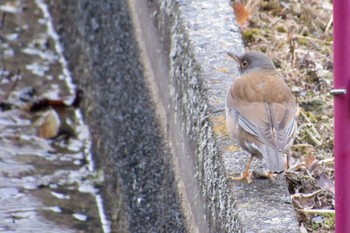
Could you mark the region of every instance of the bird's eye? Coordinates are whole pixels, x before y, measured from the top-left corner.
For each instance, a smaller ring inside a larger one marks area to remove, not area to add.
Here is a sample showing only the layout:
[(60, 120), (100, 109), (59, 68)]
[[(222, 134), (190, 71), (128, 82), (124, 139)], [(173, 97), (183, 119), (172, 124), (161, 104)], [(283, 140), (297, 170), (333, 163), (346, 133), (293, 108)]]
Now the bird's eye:
[(248, 66), (248, 61), (247, 60), (243, 60), (241, 63), (241, 65), (243, 68), (247, 66)]

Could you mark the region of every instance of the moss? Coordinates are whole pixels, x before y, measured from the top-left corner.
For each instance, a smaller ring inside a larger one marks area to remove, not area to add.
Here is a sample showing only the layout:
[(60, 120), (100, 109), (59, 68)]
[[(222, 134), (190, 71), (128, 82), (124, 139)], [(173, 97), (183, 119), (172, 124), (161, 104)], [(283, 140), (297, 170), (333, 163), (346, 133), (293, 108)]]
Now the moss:
[(280, 25), (276, 28), (277, 30), (277, 32), (284, 33), (288, 32), (287, 31), (285, 27), (281, 25)]
[(328, 228), (329, 226), (329, 229), (335, 229), (335, 215), (331, 214), (325, 214), (325, 219), (324, 226), (325, 224)]
[(327, 230), (327, 233), (330, 230), (334, 230), (335, 228), (335, 215), (331, 214), (324, 214), (323, 217), (324, 217), (324, 221), (321, 223), (312, 223), (312, 225), (311, 226), (313, 231), (322, 232), (325, 230)]
[(314, 123), (315, 122), (317, 122), (316, 119), (315, 115), (310, 111), (306, 111), (308, 112), (305, 112), (305, 114), (308, 118), (310, 121)]
[(307, 46), (308, 44), (308, 40), (305, 38), (300, 38), (300, 36), (297, 40), (298, 44), (301, 45)]
[(333, 36), (328, 36), (326, 39), (327, 42), (333, 42)]
[(225, 149), (230, 152), (235, 152), (240, 151), (240, 147), (236, 145), (229, 145), (231, 146), (227, 146)]
[(245, 29), (242, 33), (242, 35), (245, 41), (248, 42), (253, 42), (255, 40), (256, 36), (261, 35), (261, 33), (259, 29), (255, 28), (249, 28)]
[(213, 125), (213, 132), (214, 130), (215, 135), (220, 136), (227, 136), (228, 134), (228, 133), (226, 125), (226, 120), (224, 115), (220, 116), (214, 117), (211, 119), (211, 121)]

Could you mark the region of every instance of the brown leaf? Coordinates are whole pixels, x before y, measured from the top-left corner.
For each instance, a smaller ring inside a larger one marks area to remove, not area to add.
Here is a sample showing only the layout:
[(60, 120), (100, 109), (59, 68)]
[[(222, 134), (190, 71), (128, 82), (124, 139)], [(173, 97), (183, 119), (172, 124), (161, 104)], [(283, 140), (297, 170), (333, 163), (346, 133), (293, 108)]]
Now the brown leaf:
[(311, 153), (309, 153), (305, 156), (304, 160), (305, 166), (308, 168), (310, 168), (315, 161), (316, 161), (316, 157)]
[(246, 7), (246, 6), (241, 3), (235, 3), (233, 4), (233, 8), (236, 18), (237, 22), (241, 27), (245, 24), (247, 23), (249, 16), (250, 18), (251, 13)]
[(47, 109), (51, 107), (57, 110), (59, 109), (63, 109), (69, 107), (79, 107), (79, 105), (81, 101), (83, 95), (83, 91), (79, 89), (77, 89), (73, 101), (70, 103), (66, 103), (66, 101), (64, 98), (60, 99), (46, 99), (48, 98), (41, 99), (35, 102), (30, 104), (28, 108), (29, 108), (29, 111), (34, 112), (41, 111)]
[(46, 112), (45, 112), (43, 116), (39, 121), (38, 124), (39, 126), (37, 134), (39, 137), (48, 139), (57, 136), (60, 126), (61, 123), (58, 115), (56, 111), (54, 110), (50, 110)]

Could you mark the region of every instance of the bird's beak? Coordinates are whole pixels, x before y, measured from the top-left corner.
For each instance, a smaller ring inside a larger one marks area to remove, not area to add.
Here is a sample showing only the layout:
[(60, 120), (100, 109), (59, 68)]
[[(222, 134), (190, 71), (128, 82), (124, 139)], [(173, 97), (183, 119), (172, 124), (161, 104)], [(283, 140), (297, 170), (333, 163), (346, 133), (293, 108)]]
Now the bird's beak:
[(228, 55), (239, 64), (240, 62), (239, 58), (237, 58), (239, 57), (230, 52), (227, 52)]

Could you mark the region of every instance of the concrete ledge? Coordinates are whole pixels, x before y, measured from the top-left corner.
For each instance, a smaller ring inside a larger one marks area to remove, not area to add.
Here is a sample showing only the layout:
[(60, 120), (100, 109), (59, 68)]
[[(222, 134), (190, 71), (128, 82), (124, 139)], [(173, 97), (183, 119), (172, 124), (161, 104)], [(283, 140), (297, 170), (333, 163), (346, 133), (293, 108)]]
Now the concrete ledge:
[[(224, 110), (224, 101), (227, 88), (232, 81), (230, 74), (237, 74), (236, 68), (226, 55), (227, 50), (242, 54), (243, 48), (238, 28), (235, 24), (231, 9), (228, 1), (154, 1), (148, 4), (149, 14), (155, 23), (165, 51), (165, 57), (169, 58), (170, 86), (172, 100), (182, 123), (184, 138), (186, 138), (194, 149), (189, 157), (193, 155), (197, 181), (200, 186), (199, 196), (203, 197), (207, 223), (211, 232), (299, 232), (295, 215), (283, 177), (281, 177), (275, 182), (260, 180), (251, 185), (234, 182), (226, 183), (227, 175), (238, 174), (244, 169), (248, 158), (247, 153), (237, 152), (238, 148), (233, 146), (225, 133)], [(253, 169), (259, 169), (260, 160), (254, 165)], [(181, 171), (186, 170), (181, 168), (184, 164), (179, 164)]]
[[(238, 70), (226, 55), (227, 51), (243, 53), (243, 45), (228, 0), (185, 1), (175, 0), (155, 0), (151, 1), (125, 0), (104, 2), (80, 0), (74, 1), (52, 2), (59, 30), (62, 36), (70, 66), (78, 83), (86, 90), (85, 107), (85, 116), (91, 128), (94, 145), (94, 155), (106, 177), (104, 189), (107, 206), (115, 232), (299, 232), (298, 226), (283, 177), (274, 182), (258, 180), (251, 185), (235, 182), (227, 182), (228, 175), (237, 175), (243, 170), (248, 158), (247, 154), (234, 147), (225, 133), (224, 104), (226, 90)], [(254, 164), (253, 169), (259, 169), (259, 161)]]

